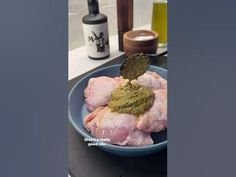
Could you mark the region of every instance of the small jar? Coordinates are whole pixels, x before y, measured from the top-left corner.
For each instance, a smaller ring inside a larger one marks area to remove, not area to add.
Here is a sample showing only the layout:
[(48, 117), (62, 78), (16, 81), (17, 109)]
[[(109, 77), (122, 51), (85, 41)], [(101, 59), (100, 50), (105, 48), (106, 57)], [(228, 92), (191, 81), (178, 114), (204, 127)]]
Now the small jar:
[(156, 32), (148, 30), (135, 30), (133, 31), (129, 31), (125, 33), (123, 37), (124, 45), (124, 51), (127, 57), (128, 56), (138, 53), (151, 54), (155, 54), (157, 50), (158, 42), (158, 36), (159, 36)]

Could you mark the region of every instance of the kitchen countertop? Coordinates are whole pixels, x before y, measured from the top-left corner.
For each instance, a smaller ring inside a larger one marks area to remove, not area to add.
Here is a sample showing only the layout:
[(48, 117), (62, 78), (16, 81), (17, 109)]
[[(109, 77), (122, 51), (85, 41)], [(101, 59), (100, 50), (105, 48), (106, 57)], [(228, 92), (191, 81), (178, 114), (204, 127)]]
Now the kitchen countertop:
[[(124, 52), (121, 52), (116, 49), (117, 47), (118, 49), (118, 45), (113, 45), (115, 46), (111, 46), (111, 54), (109, 58), (101, 60), (93, 60), (89, 58), (88, 58), (87, 54), (86, 49), (85, 47), (79, 48), (70, 52), (69, 53), (68, 72), (68, 80), (70, 80), (86, 72), (104, 64), (115, 59), (115, 58), (120, 56), (124, 54)], [(158, 54), (168, 50), (165, 48), (159, 48), (157, 51)]]

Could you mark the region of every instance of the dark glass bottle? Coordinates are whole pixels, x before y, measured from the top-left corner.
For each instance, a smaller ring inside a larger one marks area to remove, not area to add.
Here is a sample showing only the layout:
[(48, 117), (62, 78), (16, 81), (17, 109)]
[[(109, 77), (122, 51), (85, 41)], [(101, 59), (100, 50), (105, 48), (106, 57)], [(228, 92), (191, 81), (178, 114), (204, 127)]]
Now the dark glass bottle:
[(89, 58), (94, 59), (103, 59), (109, 57), (110, 54), (109, 49), (109, 36), (108, 29), (107, 16), (103, 14), (99, 13), (99, 9), (98, 0), (87, 0), (88, 4), (89, 14), (83, 17), (82, 20), (83, 24), (83, 28), (87, 50)]

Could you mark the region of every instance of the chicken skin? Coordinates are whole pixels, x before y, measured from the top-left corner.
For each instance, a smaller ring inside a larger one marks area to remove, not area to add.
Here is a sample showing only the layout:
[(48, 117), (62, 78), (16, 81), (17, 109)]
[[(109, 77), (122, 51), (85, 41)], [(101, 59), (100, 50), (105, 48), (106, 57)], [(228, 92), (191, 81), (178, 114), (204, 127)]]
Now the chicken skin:
[[(101, 77), (92, 78), (89, 80), (88, 85), (84, 92), (85, 99), (86, 105), (88, 110), (93, 111), (97, 108), (101, 106), (106, 106), (110, 100), (112, 91), (113, 91), (120, 86), (124, 85), (129, 81), (127, 80), (126, 80), (121, 77), (117, 77), (113, 78), (104, 76), (99, 76)], [(155, 72), (148, 71), (145, 73), (136, 80), (131, 81), (132, 84), (138, 84), (154, 89), (154, 90), (159, 89), (167, 89), (167, 81)]]
[(88, 110), (93, 111), (98, 107), (107, 105), (111, 98), (111, 94), (113, 90), (114, 90), (121, 85), (124, 81), (119, 77), (112, 78), (110, 77), (102, 76), (100, 77), (92, 78), (89, 80), (87, 88), (84, 91), (85, 100), (86, 104)]
[(158, 132), (166, 128), (167, 128), (167, 81), (155, 72), (148, 71), (136, 79), (131, 81), (132, 84), (138, 84), (152, 89), (154, 94), (154, 99), (153, 103), (150, 108), (140, 115), (133, 115), (129, 113), (121, 113), (115, 112), (107, 106), (110, 101), (112, 97), (112, 92), (117, 88), (126, 84), (127, 84), (128, 80), (126, 80), (121, 77), (117, 77), (113, 78), (104, 76), (99, 77), (90, 79), (87, 87), (84, 91), (85, 100), (87, 109), (92, 112), (86, 116), (84, 120), (84, 126), (95, 138), (102, 139), (107, 139), (111, 140), (107, 143), (123, 146), (143, 146), (150, 145), (154, 143), (151, 137), (151, 132)]
[(88, 115), (84, 120), (84, 125), (85, 127), (94, 137), (104, 139), (108, 139), (111, 141), (107, 143), (125, 146), (143, 146), (153, 144), (153, 141), (150, 135), (150, 132), (147, 132), (137, 129), (138, 117), (135, 116), (130, 114), (124, 114), (112, 112), (111, 111), (108, 107), (100, 107), (93, 112)]
[(143, 130), (147, 132), (158, 132), (166, 128), (167, 128), (167, 90), (165, 89), (159, 89), (154, 91), (155, 97), (154, 103), (153, 104), (151, 108), (142, 115), (140, 115), (138, 125), (137, 123), (137, 128), (141, 130)]
[(137, 78), (137, 80), (134, 80), (130, 82), (133, 84), (138, 84), (154, 89), (154, 90), (159, 89), (167, 89), (167, 81), (159, 75), (157, 73), (149, 71), (146, 72), (142, 75)]
[(85, 118), (84, 123), (85, 128), (95, 137), (104, 139), (105, 138), (110, 139), (109, 143), (114, 144), (125, 146), (143, 146), (153, 144), (153, 140), (151, 139), (150, 132), (159, 132), (167, 127), (167, 91), (164, 89), (154, 90), (155, 99), (152, 107), (147, 111), (143, 114), (138, 117), (131, 114), (121, 113), (112, 112), (110, 108), (106, 107), (100, 107), (91, 113)]

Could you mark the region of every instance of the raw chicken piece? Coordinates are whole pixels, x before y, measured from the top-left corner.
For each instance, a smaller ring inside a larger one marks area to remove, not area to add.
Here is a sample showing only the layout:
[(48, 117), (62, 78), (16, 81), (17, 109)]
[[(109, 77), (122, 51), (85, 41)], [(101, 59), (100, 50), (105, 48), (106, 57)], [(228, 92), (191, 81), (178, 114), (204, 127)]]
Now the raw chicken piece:
[(98, 138), (107, 139), (105, 138), (110, 139), (109, 143), (113, 144), (131, 146), (141, 146), (153, 144), (153, 140), (152, 140), (149, 132), (142, 131), (137, 129), (137, 123), (138, 119), (136, 116), (129, 114), (124, 114), (111, 112), (111, 110), (107, 107), (100, 107), (86, 117), (84, 121), (84, 125), (86, 128), (94, 137)]
[(140, 115), (138, 125), (137, 123), (137, 128), (141, 130), (143, 130), (147, 132), (158, 132), (162, 130), (167, 127), (167, 90), (165, 89), (159, 89), (154, 91), (155, 97), (155, 99), (153, 105), (150, 110), (146, 112), (142, 115)]
[[(84, 94), (86, 98), (85, 100), (86, 104), (88, 110), (93, 111), (97, 108), (101, 106), (106, 106), (110, 100), (112, 91), (116, 89), (118, 87), (122, 85), (124, 85), (129, 81), (121, 77), (117, 77), (113, 78), (104, 76), (101, 76), (96, 78), (92, 78), (89, 80), (87, 88), (84, 90)], [(157, 89), (166, 89), (167, 87), (167, 81), (160, 76), (156, 73), (154, 72), (148, 71), (145, 73), (136, 80), (131, 81), (131, 83), (136, 83), (150, 88)]]
[(111, 94), (113, 90), (114, 90), (121, 85), (124, 81), (122, 78), (118, 77), (112, 78), (104, 76), (100, 76), (102, 77), (92, 78), (89, 80), (87, 88), (84, 91), (84, 96), (87, 98), (85, 99), (86, 105), (88, 110), (93, 111), (98, 107), (107, 105), (109, 101), (111, 98)]
[(149, 71), (147, 71), (147, 72), (140, 76), (139, 76), (137, 80), (134, 80), (130, 82), (132, 83), (136, 83), (150, 88), (157, 89), (167, 89), (167, 81), (159, 75), (157, 73)]

